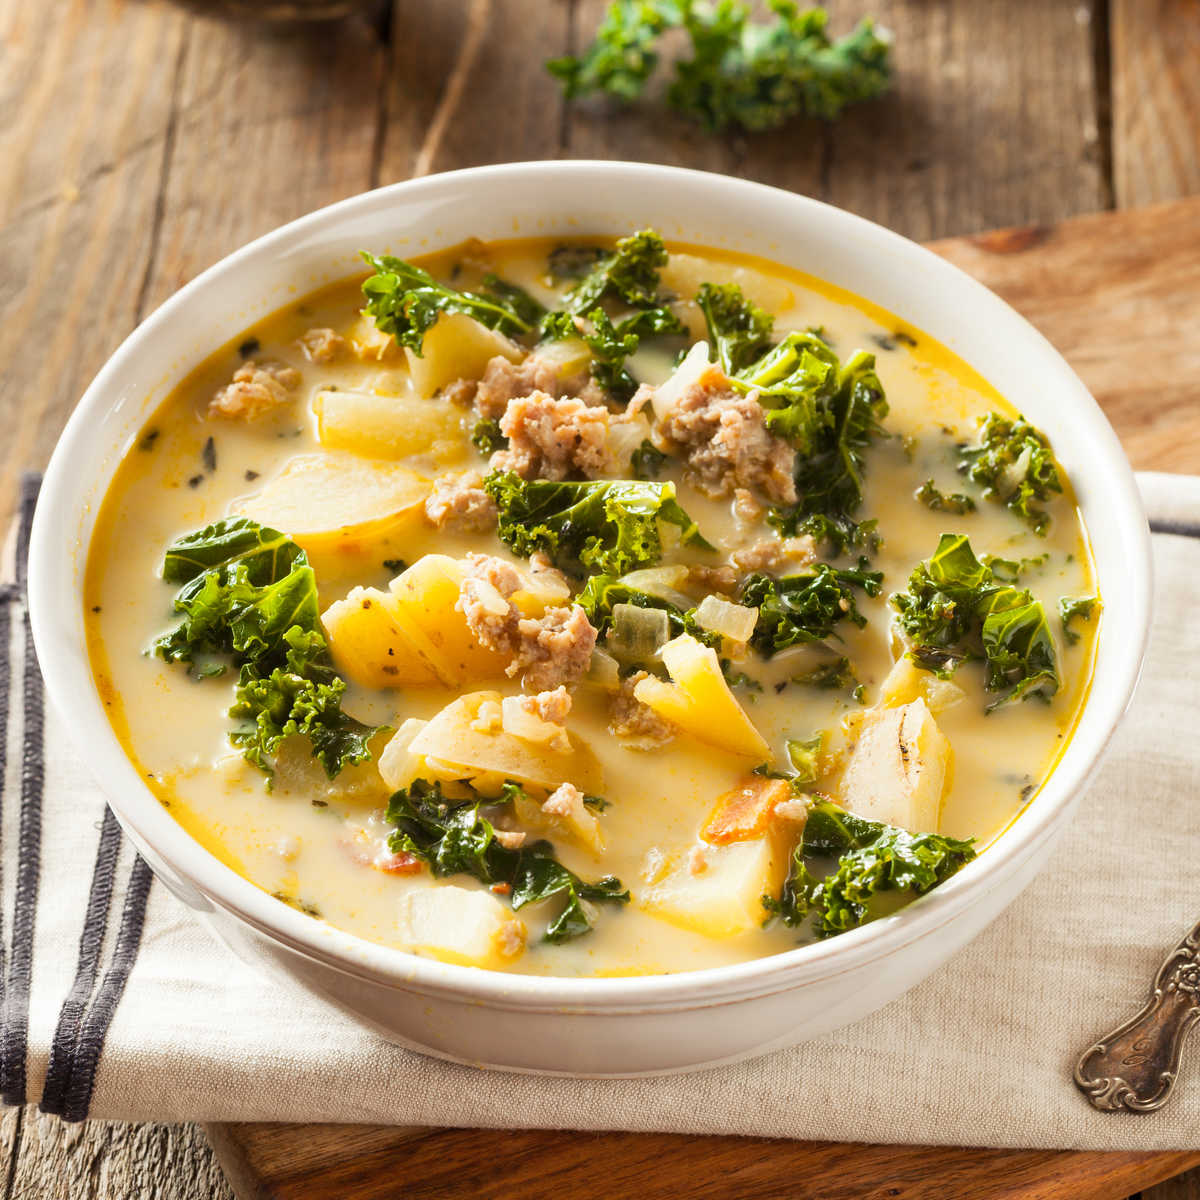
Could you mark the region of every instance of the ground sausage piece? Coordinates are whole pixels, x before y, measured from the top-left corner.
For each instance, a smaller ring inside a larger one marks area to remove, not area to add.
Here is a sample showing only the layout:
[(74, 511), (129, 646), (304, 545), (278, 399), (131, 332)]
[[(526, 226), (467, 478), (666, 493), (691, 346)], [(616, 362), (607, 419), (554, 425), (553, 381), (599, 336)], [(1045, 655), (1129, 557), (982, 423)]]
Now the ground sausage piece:
[(305, 332), (298, 340), (300, 347), (310, 362), (321, 363), (332, 361), (344, 351), (346, 344), (345, 339), (330, 328), (314, 328)]
[(294, 368), (275, 362), (258, 362), (250, 359), (235, 372), (230, 383), (218, 391), (210, 402), (207, 410), (209, 416), (252, 421), (292, 401), (294, 392), (301, 380), (300, 372)]
[[(482, 645), (512, 657), (506, 671), (511, 676), (522, 675), (522, 685), (532, 691), (553, 694), (556, 689), (575, 684), (588, 669), (598, 633), (578, 604), (549, 607), (540, 618), (523, 617), (509, 598), (522, 584), (517, 570), (504, 560), (484, 555), (470, 555), (466, 575), (455, 607), (465, 615), (468, 626)], [(544, 700), (548, 709), (561, 703), (560, 699), (548, 697)]]
[(613, 735), (627, 740), (627, 744), (636, 749), (654, 749), (673, 739), (678, 731), (676, 726), (663, 718), (652, 708), (636, 698), (633, 691), (640, 680), (647, 677), (649, 673), (643, 670), (635, 673), (622, 680), (620, 688), (611, 700), (609, 730)]
[(510, 676), (522, 672), (522, 685), (532, 690), (547, 691), (562, 685), (572, 686), (588, 671), (597, 634), (580, 605), (550, 607), (541, 618), (523, 618), (518, 623), (518, 640), (515, 662), (507, 669)]
[(424, 508), (426, 519), (437, 528), (449, 527), (463, 531), (484, 531), (494, 528), (497, 520), (497, 511), (494, 502), (481, 486), (483, 475), (476, 471), (469, 471), (458, 475), (442, 476), (435, 481), (432, 492), (426, 499)]
[(745, 395), (733, 389), (719, 368), (710, 367), (691, 385), (685, 389), (660, 426), (658, 432), (684, 452), (695, 483), (712, 496), (728, 495), (738, 487), (759, 489), (772, 503), (793, 503), (797, 500), (793, 476), (795, 452), (785, 440), (771, 435), (766, 428), (764, 412), (754, 393)]
[(786, 562), (793, 566), (807, 566), (817, 558), (815, 541), (810, 535), (795, 537), (762, 539), (747, 548), (733, 552), (730, 557), (731, 563), (742, 572), (750, 572), (773, 569)]
[(444, 399), (460, 407), (469, 407), (474, 401), (478, 386), (478, 381), (466, 379), (459, 379), (444, 386), (440, 391), (439, 395)]
[(552, 690), (540, 692), (536, 695), (520, 697), (521, 708), (549, 723), (563, 726), (570, 711), (572, 702), (571, 696), (566, 687), (560, 686)]
[(576, 786), (568, 782), (564, 782), (542, 802), (542, 811), (551, 815), (568, 816), (582, 807), (584, 799), (583, 795)]
[(492, 469), (514, 471), (525, 479), (561, 480), (578, 475), (594, 478), (605, 473), (612, 461), (608, 448), (609, 411), (602, 406), (592, 406), (577, 398), (556, 399), (541, 390), (510, 401), (500, 422), (500, 430), (509, 440), (509, 447), (494, 454), (491, 461)]
[(488, 363), (483, 376), (477, 383), (473, 398), (480, 417), (484, 419), (500, 419), (513, 398), (527, 396), (536, 391), (556, 396), (560, 394), (560, 383), (557, 366), (536, 354), (531, 354), (518, 364), (502, 356), (495, 356)]
[(704, 589), (709, 592), (719, 592), (731, 595), (736, 589), (738, 582), (738, 573), (733, 566), (726, 564), (719, 566), (693, 565), (688, 567), (688, 583)]

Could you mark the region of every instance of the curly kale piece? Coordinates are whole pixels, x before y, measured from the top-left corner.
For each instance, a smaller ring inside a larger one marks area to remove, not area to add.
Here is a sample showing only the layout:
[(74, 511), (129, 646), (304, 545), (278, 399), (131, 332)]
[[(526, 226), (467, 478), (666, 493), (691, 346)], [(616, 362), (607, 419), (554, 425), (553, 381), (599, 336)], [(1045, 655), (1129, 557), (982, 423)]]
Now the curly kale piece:
[(945, 493), (936, 487), (932, 479), (928, 479), (915, 493), (915, 498), (933, 511), (964, 515), (975, 511), (976, 507), (974, 500), (968, 495), (961, 493)]
[(658, 296), (660, 270), (667, 264), (669, 256), (661, 237), (655, 230), (645, 229), (620, 239), (613, 250), (602, 257), (564, 297), (566, 311), (575, 315), (589, 314), (604, 301), (610, 301), (632, 309), (660, 308), (664, 302)]
[[(630, 894), (616, 877), (606, 876), (594, 882), (585, 882), (555, 859), (551, 843), (542, 840), (514, 849), (502, 846), (496, 839), (494, 826), (480, 812), (481, 805), (510, 802), (524, 792), (518, 785), (509, 782), (498, 800), (487, 800), (477, 794), (466, 800), (449, 800), (443, 795), (441, 783), (417, 779), (407, 788), (394, 793), (389, 802), (385, 820), (395, 828), (389, 836), (389, 849), (414, 855), (429, 866), (435, 877), (465, 874), (487, 884), (508, 884), (510, 903), (515, 910), (535, 902), (562, 897), (563, 909), (549, 922), (543, 938), (550, 943), (561, 943), (589, 932), (594, 927), (582, 900), (623, 904), (629, 902)], [(603, 805), (601, 798), (590, 797), (594, 804)]]
[(774, 319), (772, 315), (746, 298), (737, 284), (716, 285), (707, 282), (702, 284), (695, 299), (705, 318), (710, 342), (717, 361), (726, 373), (731, 375), (748, 366), (770, 348)]
[(881, 573), (865, 570), (862, 565), (856, 569), (838, 569), (821, 562), (811, 572), (779, 577), (758, 573), (751, 575), (743, 582), (739, 595), (740, 604), (760, 609), (750, 645), (768, 657), (790, 646), (821, 641), (836, 635), (836, 624), (847, 619), (860, 628), (867, 622), (855, 603), (855, 588), (871, 596), (878, 595), (883, 578)]
[(642, 444), (631, 454), (631, 469), (635, 478), (639, 480), (657, 479), (668, 459), (668, 455), (656, 447), (648, 440), (643, 440)]
[[(828, 801), (819, 801), (809, 812), (802, 840), (794, 852), (789, 875), (778, 898), (763, 897), (766, 905), (791, 927), (810, 917), (818, 937), (831, 937), (893, 912), (939, 885), (976, 857), (972, 840), (963, 841), (936, 834), (912, 833), (897, 827), (861, 818)], [(833, 860), (833, 869), (822, 877), (821, 865)]]
[(473, 426), (470, 441), (484, 456), (489, 456), (497, 450), (507, 448), (510, 440), (501, 432), (499, 420), (492, 418), (479, 419)]
[(542, 323), (543, 338), (558, 339), (574, 337), (582, 340), (592, 354), (591, 375), (601, 387), (618, 399), (627, 401), (637, 388), (637, 382), (624, 365), (626, 358), (637, 351), (643, 337), (686, 333), (686, 327), (668, 307), (657, 307), (642, 309), (614, 323), (604, 308), (597, 306), (583, 316), (564, 311), (550, 313)]
[(626, 480), (584, 482), (526, 481), (514, 473), (492, 471), (483, 484), (499, 509), (498, 535), (517, 554), (526, 557), (541, 549), (559, 568), (580, 576), (595, 574), (622, 575), (635, 568), (654, 565), (662, 556), (661, 521), (679, 527), (681, 542), (711, 550), (694, 521), (676, 501), (674, 483)]
[(1091, 620), (1100, 603), (1098, 596), (1076, 597), (1060, 597), (1058, 608), (1064, 639), (1069, 646), (1079, 643), (1081, 635), (1070, 626), (1076, 620), (1086, 622)]
[(320, 619), (316, 580), (304, 551), (286, 535), (243, 517), (221, 521), (174, 541), (165, 553), (163, 580), (181, 585), (172, 606), (183, 617), (177, 626), (157, 639), (151, 650), (166, 661), (187, 663), (194, 673), (204, 676), (222, 675), (232, 663), (239, 671), (234, 703), (228, 713), (237, 722), (230, 738), (250, 762), (270, 776), (273, 757), (286, 737), (307, 736), (315, 756), (331, 779), (346, 766), (370, 759), (369, 740), (387, 727), (370, 727), (341, 711), (346, 685), (334, 669)]
[(461, 313), (492, 329), (511, 336), (529, 335), (536, 329), (545, 309), (521, 289), (489, 275), (482, 293), (464, 292), (437, 281), (425, 269), (393, 256), (375, 256), (363, 251), (362, 256), (374, 273), (363, 282), (362, 288), (367, 300), (364, 311), (372, 316), (378, 328), (420, 357), (425, 335), (443, 313)]
[(796, 447), (795, 480), (799, 502), (791, 507), (774, 510), (769, 520), (785, 534), (807, 533), (829, 542), (835, 554), (852, 547), (873, 547), (875, 522), (858, 522), (854, 515), (863, 501), (865, 455), (873, 440), (883, 433), (882, 421), (889, 410), (884, 390), (875, 369), (875, 355), (860, 350), (843, 364), (827, 343), (814, 331), (796, 331), (731, 377), (732, 386), (747, 392), (754, 391), (766, 412), (767, 428)]
[(736, 0), (710, 4), (695, 0), (615, 0), (597, 31), (595, 41), (581, 57), (570, 56), (549, 61), (546, 68), (561, 82), (568, 99), (600, 91), (626, 102), (639, 98), (658, 64), (657, 43), (663, 32), (682, 27), (691, 42), (692, 57), (677, 60), (667, 98), (672, 107), (700, 121), (710, 132), (736, 126), (749, 131), (773, 130), (798, 114), (834, 120), (847, 105), (881, 96), (890, 83), (890, 36), (866, 20), (836, 43), (827, 36), (827, 15), (822, 7), (801, 11), (795, 0), (769, 0), (772, 22), (752, 23), (750, 5)]
[(964, 535), (942, 534), (936, 553), (912, 572), (907, 591), (892, 595), (891, 602), (898, 613), (897, 624), (911, 644), (910, 657), (921, 667), (947, 679), (965, 660), (985, 661), (985, 689), (1000, 695), (986, 711), (1035, 695), (1048, 702), (1060, 686), (1055, 647), (1044, 608), (1029, 591), (999, 580), (990, 566), (978, 559)]
[(1039, 535), (1043, 536), (1051, 520), (1043, 509), (1035, 507), (1035, 502), (1045, 502), (1063, 490), (1060, 469), (1045, 435), (1021, 417), (1012, 420), (993, 412), (983, 419), (976, 445), (961, 448), (958, 470), (982, 488), (985, 497), (1005, 505)]

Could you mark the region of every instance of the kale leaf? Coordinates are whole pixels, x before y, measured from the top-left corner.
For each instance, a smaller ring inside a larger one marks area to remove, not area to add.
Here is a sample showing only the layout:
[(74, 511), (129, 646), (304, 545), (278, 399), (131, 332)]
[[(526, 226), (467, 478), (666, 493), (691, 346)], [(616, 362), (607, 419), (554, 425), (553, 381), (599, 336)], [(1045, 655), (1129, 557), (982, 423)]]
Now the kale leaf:
[(496, 451), (508, 447), (508, 439), (501, 431), (499, 421), (493, 417), (477, 420), (472, 428), (470, 441), (483, 455), (490, 455)]
[(590, 576), (574, 601), (584, 609), (589, 621), (602, 637), (612, 627), (615, 607), (621, 603), (643, 608), (659, 609), (667, 614), (669, 627), (672, 637), (687, 633), (708, 646), (720, 648), (721, 636), (704, 628), (696, 622), (693, 609), (682, 609), (667, 599), (638, 589), (611, 575), (599, 574)]
[(731, 375), (748, 366), (770, 348), (774, 320), (773, 316), (747, 299), (737, 284), (715, 285), (707, 282), (702, 284), (695, 300), (705, 318), (710, 342), (717, 361), (726, 373)]
[(731, 377), (732, 385), (747, 392), (754, 391), (766, 411), (767, 429), (796, 446), (795, 481), (800, 501), (792, 507), (773, 510), (770, 519), (785, 535), (806, 532), (829, 542), (838, 554), (853, 546), (872, 546), (875, 522), (856, 522), (854, 514), (862, 503), (865, 454), (872, 440), (883, 431), (881, 423), (889, 408), (875, 368), (874, 355), (859, 350), (843, 365), (828, 344), (812, 330), (789, 334), (763, 356)]
[(362, 256), (374, 272), (361, 285), (367, 300), (364, 311), (373, 317), (377, 327), (420, 357), (425, 335), (443, 313), (462, 313), (491, 329), (513, 336), (529, 334), (535, 331), (544, 309), (522, 289), (487, 275), (486, 290), (480, 293), (464, 292), (437, 281), (425, 269), (393, 256), (375, 256), (363, 251)]
[(234, 703), (228, 713), (237, 722), (230, 739), (256, 767), (271, 775), (272, 757), (287, 736), (302, 735), (309, 739), (313, 753), (331, 779), (346, 766), (370, 759), (369, 740), (387, 727), (370, 727), (341, 711), (346, 685), (334, 669), (320, 619), (315, 577), (303, 550), (286, 535), (245, 518), (226, 519), (174, 541), (164, 554), (163, 580), (181, 584), (172, 607), (183, 619), (154, 643), (152, 652), (169, 662), (185, 662), (197, 675), (223, 674), (229, 661), (240, 669)]
[(1011, 420), (993, 412), (983, 419), (976, 445), (961, 448), (958, 470), (983, 488), (984, 497), (1004, 504), (1039, 535), (1044, 535), (1050, 521), (1049, 514), (1035, 506), (1035, 501), (1044, 502), (1063, 490), (1060, 470), (1045, 435), (1022, 418)]
[(569, 56), (548, 61), (547, 68), (561, 82), (568, 99), (601, 91), (628, 103), (641, 95), (658, 62), (657, 43), (663, 32), (682, 27), (691, 42), (692, 57), (677, 60), (667, 98), (670, 105), (702, 122), (711, 132), (734, 126), (753, 131), (774, 129), (799, 113), (833, 120), (847, 105), (882, 95), (890, 83), (889, 36), (866, 20), (835, 43), (828, 37), (824, 8), (801, 10), (795, 0), (768, 0), (774, 20), (764, 24), (750, 21), (751, 6), (738, 0), (709, 4), (696, 0), (615, 0), (597, 30), (595, 41), (581, 57)]
[(1085, 622), (1090, 621), (1099, 603), (1099, 596), (1077, 597), (1064, 597), (1059, 599), (1059, 612), (1064, 638), (1069, 645), (1077, 644), (1081, 636), (1077, 631), (1071, 628), (1071, 623), (1077, 619)]
[(961, 516), (974, 511), (976, 507), (974, 500), (968, 495), (961, 493), (944, 493), (936, 487), (932, 479), (928, 479), (915, 493), (915, 498), (933, 511), (953, 513)]
[(668, 459), (668, 455), (656, 447), (648, 440), (643, 440), (642, 444), (631, 454), (631, 469), (635, 478), (641, 480), (657, 479), (660, 475), (663, 467)]
[[(962, 841), (932, 833), (912, 833), (897, 827), (861, 818), (828, 801), (820, 801), (810, 809), (802, 840), (793, 853), (790, 871), (779, 898), (763, 898), (788, 926), (796, 926), (810, 915), (818, 937), (830, 937), (892, 912), (948, 879), (976, 856), (972, 840)], [(818, 874), (820, 860), (837, 860), (833, 870), (822, 878)]]
[(811, 572), (778, 577), (757, 573), (748, 577), (741, 586), (739, 600), (741, 604), (760, 609), (751, 643), (758, 651), (768, 657), (790, 646), (821, 641), (835, 635), (836, 624), (845, 619), (860, 627), (867, 623), (855, 604), (855, 588), (860, 589), (870, 596), (878, 596), (883, 574), (863, 569), (838, 569), (821, 562)]
[(667, 263), (669, 256), (661, 237), (655, 230), (645, 229), (620, 239), (613, 251), (604, 255), (565, 296), (565, 311), (575, 315), (589, 314), (604, 301), (609, 300), (633, 309), (659, 308), (663, 303), (658, 296), (659, 272)]
[[(385, 820), (395, 828), (389, 836), (389, 847), (395, 852), (408, 852), (428, 864), (435, 877), (466, 874), (486, 884), (508, 884), (511, 906), (517, 910), (529, 903), (562, 897), (565, 907), (548, 923), (544, 940), (558, 944), (591, 931), (592, 921), (582, 900), (627, 903), (631, 896), (618, 879), (608, 875), (594, 882), (585, 882), (555, 859), (551, 843), (542, 840), (516, 848), (503, 847), (496, 839), (494, 826), (479, 811), (486, 801), (477, 795), (466, 800), (449, 800), (443, 795), (441, 783), (417, 779), (407, 788), (394, 793), (389, 802)], [(524, 793), (518, 784), (506, 784), (500, 802), (507, 802)]]
[(1059, 688), (1055, 646), (1043, 605), (1028, 591), (997, 579), (991, 567), (977, 559), (965, 535), (942, 534), (936, 553), (912, 572), (907, 591), (892, 595), (891, 601), (899, 615), (896, 623), (912, 644), (910, 656), (920, 666), (946, 679), (966, 660), (981, 659), (986, 663), (985, 688), (1001, 695), (987, 710), (1035, 695), (1048, 701)]
[(571, 337), (581, 339), (592, 353), (591, 374), (598, 384), (616, 398), (627, 401), (637, 388), (637, 383), (624, 364), (626, 358), (636, 352), (643, 336), (686, 333), (686, 329), (680, 320), (668, 307), (657, 307), (642, 309), (614, 323), (604, 308), (597, 306), (582, 317), (563, 310), (549, 314), (542, 323), (543, 338), (558, 339)]
[(662, 556), (660, 523), (665, 522), (681, 529), (680, 542), (711, 550), (692, 518), (677, 504), (674, 483), (626, 480), (580, 482), (526, 481), (513, 472), (492, 472), (483, 484), (499, 509), (498, 535), (515, 553), (526, 557), (541, 549), (558, 567), (578, 575), (600, 574), (621, 575), (635, 568), (654, 565)]

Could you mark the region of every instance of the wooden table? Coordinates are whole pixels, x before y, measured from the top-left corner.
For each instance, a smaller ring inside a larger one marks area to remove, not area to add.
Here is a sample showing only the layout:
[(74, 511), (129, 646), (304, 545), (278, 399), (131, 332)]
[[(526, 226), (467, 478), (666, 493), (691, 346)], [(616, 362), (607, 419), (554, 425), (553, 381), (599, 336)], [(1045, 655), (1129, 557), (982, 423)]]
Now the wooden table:
[[(296, 215), (367, 188), (417, 174), (492, 161), (563, 157), (628, 158), (671, 162), (750, 177), (827, 199), (923, 240), (1005, 226), (1053, 223), (1080, 212), (1140, 206), (1200, 192), (1200, 0), (835, 0), (827, 5), (836, 31), (868, 12), (895, 31), (896, 90), (888, 100), (850, 113), (834, 127), (799, 121), (782, 136), (712, 138), (654, 108), (614, 116), (590, 104), (565, 105), (538, 65), (545, 56), (579, 45), (606, 7), (601, 0), (381, 0), (368, 17), (314, 29), (281, 29), (223, 20), (206, 5), (144, 0), (86, 0), (48, 4), (0, 0), (0, 382), (0, 412), (8, 435), (0, 446), (0, 518), (8, 521), (17, 471), (43, 463), (83, 387), (122, 337), (173, 290), (234, 247)], [(203, 1136), (195, 1127), (63, 1125), (29, 1109), (0, 1111), (2, 1198), (159, 1196), (172, 1200), (230, 1196)], [(1137, 464), (1200, 471), (1200, 437), (1183, 407), (1151, 424), (1133, 404), (1130, 391), (1113, 414)], [(1155, 1200), (1200, 1198), (1200, 1177), (1195, 1172), (1142, 1194)]]

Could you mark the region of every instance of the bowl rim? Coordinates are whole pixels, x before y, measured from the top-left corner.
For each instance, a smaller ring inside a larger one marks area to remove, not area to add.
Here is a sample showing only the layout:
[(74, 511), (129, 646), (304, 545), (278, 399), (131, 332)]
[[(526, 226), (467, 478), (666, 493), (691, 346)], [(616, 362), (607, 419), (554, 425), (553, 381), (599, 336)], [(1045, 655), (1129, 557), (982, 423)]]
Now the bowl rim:
[[(73, 712), (68, 732), (126, 830), (151, 858), (159, 858), (211, 902), (289, 949), (356, 977), (431, 994), (452, 994), (499, 1007), (612, 1012), (705, 1006), (815, 983), (903, 951), (980, 901), (1025, 863), (1070, 815), (1075, 801), (1098, 764), (1133, 696), (1149, 634), (1152, 583), (1149, 532), (1131, 467), (1110, 424), (1084, 385), (1043, 335), (985, 286), (937, 254), (879, 225), (819, 201), (756, 182), (685, 168), (623, 161), (555, 160), (467, 168), (392, 184), (325, 206), (257, 238), (211, 266), (169, 298), (124, 339), (86, 390), (62, 432), (44, 477), (31, 535), (28, 589), (34, 639), (50, 700), (60, 713)], [(521, 975), (461, 966), (374, 943), (293, 910), (235, 872), (185, 832), (140, 779), (104, 714), (87, 662), (60, 644), (50, 614), (59, 586), (83, 574), (74, 564), (90, 548), (61, 535), (78, 527), (79, 509), (71, 500), (73, 462), (90, 457), (89, 425), (104, 413), (127, 366), (175, 315), (219, 278), (294, 242), (317, 238), (348, 218), (390, 207), (396, 197), (416, 198), (462, 187), (485, 189), (549, 175), (573, 177), (578, 186), (637, 187), (670, 185), (748, 210), (756, 204), (791, 205), (798, 221), (825, 223), (867, 240), (933, 285), (958, 289), (1026, 345), (1090, 424), (1091, 449), (1118, 512), (1118, 527), (1104, 530), (1125, 546), (1130, 584), (1130, 628), (1124, 631), (1115, 687), (1089, 695), (1080, 719), (1091, 722), (1092, 753), (1074, 753), (1082, 723), (1039, 792), (992, 846), (940, 887), (891, 916), (835, 937), (741, 963), (670, 974), (597, 978)], [(96, 701), (77, 715), (80, 694)]]

